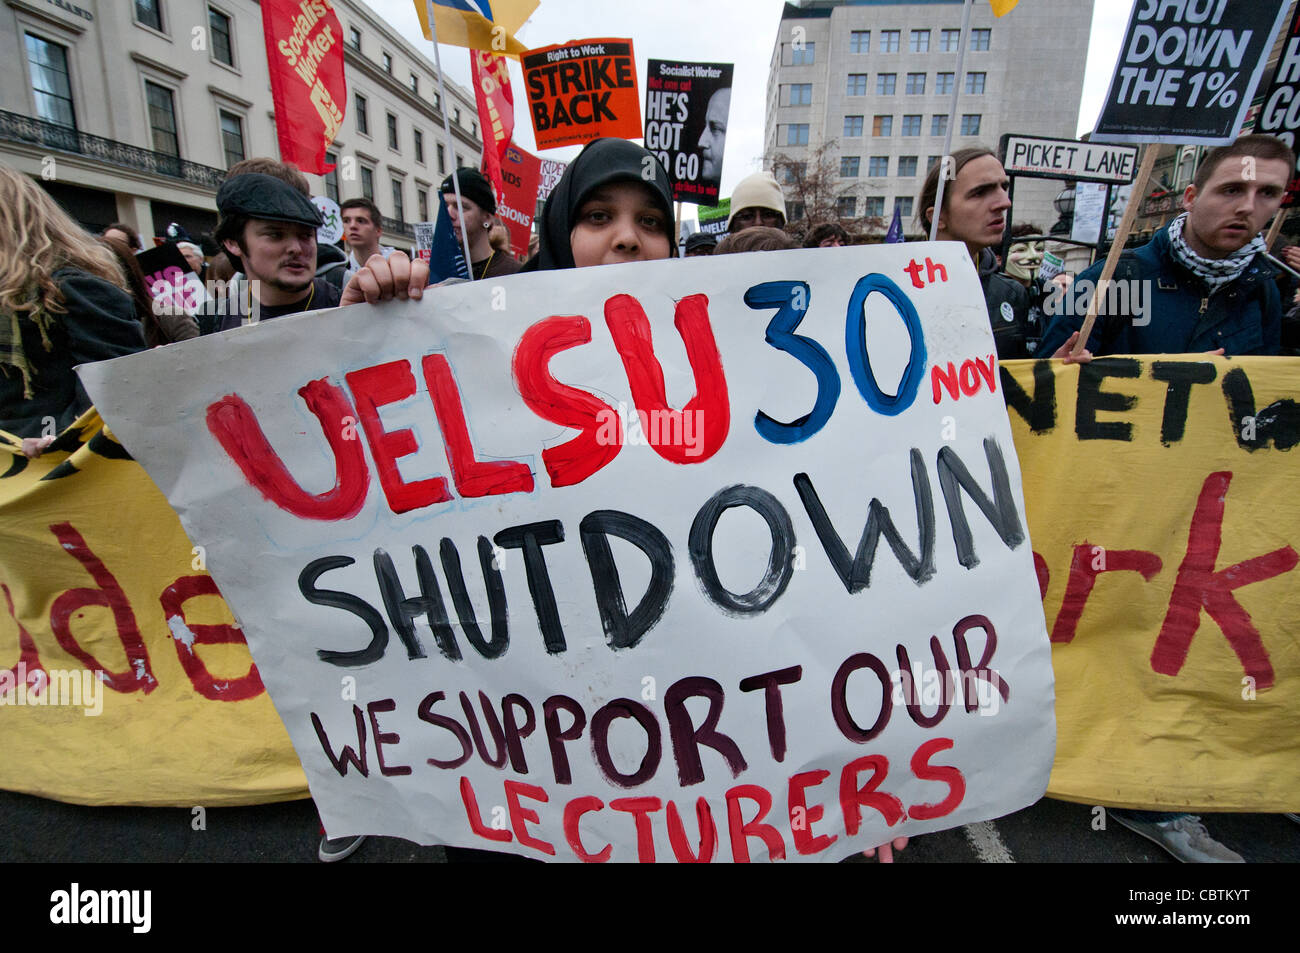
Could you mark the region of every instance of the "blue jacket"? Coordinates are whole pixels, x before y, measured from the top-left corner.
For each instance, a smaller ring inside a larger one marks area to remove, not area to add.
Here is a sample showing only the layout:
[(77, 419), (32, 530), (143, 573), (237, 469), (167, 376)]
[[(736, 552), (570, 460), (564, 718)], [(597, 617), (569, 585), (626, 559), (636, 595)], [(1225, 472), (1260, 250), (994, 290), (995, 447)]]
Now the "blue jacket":
[[(1174, 259), (1167, 227), (1158, 231), (1147, 245), (1122, 254), (1114, 277), (1119, 280), (1141, 280), (1140, 302), (1148, 306), (1134, 318), (1134, 306), (1119, 314), (1099, 314), (1087, 346), (1094, 355), (1125, 354), (1198, 353), (1223, 348), (1226, 356), (1279, 353), (1282, 311), (1280, 295), (1275, 282), (1276, 270), (1258, 255), (1238, 278), (1210, 294), (1207, 284)], [(1049, 356), (1081, 328), (1090, 292), (1084, 298), (1083, 289), (1091, 288), (1100, 275), (1104, 262), (1098, 262), (1077, 277), (1078, 296), (1067, 292), (1071, 305), (1053, 316), (1037, 350), (1039, 356)]]

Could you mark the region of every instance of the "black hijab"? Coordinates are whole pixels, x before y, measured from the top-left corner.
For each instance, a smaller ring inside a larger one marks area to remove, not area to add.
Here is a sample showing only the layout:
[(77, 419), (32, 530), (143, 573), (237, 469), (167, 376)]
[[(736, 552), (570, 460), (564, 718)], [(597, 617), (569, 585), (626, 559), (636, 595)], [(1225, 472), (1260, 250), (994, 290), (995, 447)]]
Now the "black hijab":
[[(631, 181), (643, 183), (650, 188), (656, 204), (670, 223), (674, 222), (671, 181), (665, 168), (652, 153), (627, 140), (615, 138), (599, 138), (587, 144), (567, 168), (545, 203), (539, 227), (539, 251), (523, 266), (522, 271), (566, 269), (575, 267), (570, 240), (579, 209), (592, 192), (612, 182)], [(648, 181), (643, 176), (645, 157), (652, 158), (654, 178)], [(670, 225), (668, 238), (671, 257), (677, 256), (677, 245)]]

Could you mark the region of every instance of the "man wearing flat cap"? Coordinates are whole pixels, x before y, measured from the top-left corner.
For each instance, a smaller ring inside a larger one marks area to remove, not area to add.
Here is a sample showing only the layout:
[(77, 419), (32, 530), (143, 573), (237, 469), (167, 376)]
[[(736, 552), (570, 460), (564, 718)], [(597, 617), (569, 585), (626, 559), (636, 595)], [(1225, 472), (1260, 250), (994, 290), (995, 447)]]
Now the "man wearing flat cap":
[(336, 307), (340, 302), (340, 290), (324, 279), (316, 279), (316, 230), (323, 220), (312, 202), (285, 182), (266, 174), (250, 173), (230, 177), (216, 194), (220, 221), (214, 237), (238, 264), (247, 282), (235, 287), (233, 300), (228, 299), (217, 331), (241, 326), (246, 315), (265, 320), (295, 313)]
[(491, 229), (494, 223), (497, 205), (493, 189), (487, 178), (475, 169), (461, 167), (454, 173), (459, 185), (461, 203), (458, 208), (452, 177), (448, 176), (440, 186), (458, 242), (462, 220), (467, 231), (471, 261), (471, 277), (476, 280), (513, 274), (519, 271), (521, 265), (510, 254), (493, 249), (490, 242)]

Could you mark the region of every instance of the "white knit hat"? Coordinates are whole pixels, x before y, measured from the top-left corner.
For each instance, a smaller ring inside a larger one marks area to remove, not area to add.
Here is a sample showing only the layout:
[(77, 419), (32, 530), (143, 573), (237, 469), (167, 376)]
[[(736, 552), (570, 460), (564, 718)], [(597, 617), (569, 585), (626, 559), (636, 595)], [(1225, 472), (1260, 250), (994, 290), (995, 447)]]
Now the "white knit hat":
[(740, 181), (732, 191), (728, 228), (737, 213), (746, 208), (756, 207), (774, 210), (786, 218), (786, 210), (783, 193), (771, 172), (761, 171), (750, 175)]

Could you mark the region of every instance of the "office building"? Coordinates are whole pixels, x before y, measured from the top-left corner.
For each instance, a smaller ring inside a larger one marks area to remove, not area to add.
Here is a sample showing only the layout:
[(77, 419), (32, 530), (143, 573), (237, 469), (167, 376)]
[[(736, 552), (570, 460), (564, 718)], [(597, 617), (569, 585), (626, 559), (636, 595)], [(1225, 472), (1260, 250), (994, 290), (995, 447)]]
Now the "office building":
[[(765, 130), (766, 163), (788, 182), (821, 151), (835, 179), (830, 199), (840, 219), (881, 219), (887, 226), (897, 206), (908, 234), (918, 233), (916, 199), (929, 167), (941, 157), (954, 87), (959, 92), (951, 149), (983, 145), (996, 151), (1000, 136), (1008, 133), (1074, 139), (1093, 11), (1093, 0), (1064, 3), (1024, 2), (1003, 18), (994, 18), (987, 1), (974, 6), (969, 34), (961, 40), (962, 0), (809, 0), (785, 5), (770, 63)], [(1046, 180), (1022, 179), (1016, 181), (1014, 220), (1049, 228), (1058, 216), (1051, 204), (1062, 184)], [(787, 187), (787, 204), (793, 220), (807, 211)], [(963, 41), (967, 50), (960, 76), (957, 71), (958, 48)]]

